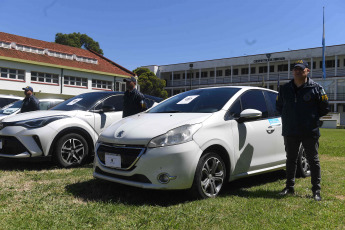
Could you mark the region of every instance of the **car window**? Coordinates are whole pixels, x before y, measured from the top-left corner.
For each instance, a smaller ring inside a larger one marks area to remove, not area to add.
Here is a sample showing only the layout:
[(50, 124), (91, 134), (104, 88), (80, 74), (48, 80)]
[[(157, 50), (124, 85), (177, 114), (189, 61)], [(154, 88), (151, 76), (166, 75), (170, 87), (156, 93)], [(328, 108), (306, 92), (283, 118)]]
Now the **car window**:
[(39, 103), (40, 110), (48, 110), (50, 107), (50, 102), (48, 101), (43, 101)]
[(268, 111), (263, 93), (261, 90), (251, 90), (249, 91), (244, 93), (241, 97), (242, 108), (243, 110), (248, 109), (254, 109), (258, 110), (262, 112), (262, 118), (267, 118), (268, 116)]
[(60, 110), (64, 111), (81, 110), (86, 111), (92, 109), (98, 102), (104, 100), (102, 99), (106, 97), (110, 94), (100, 93), (84, 93), (86, 94), (81, 94), (72, 98), (69, 99), (51, 108), (51, 110)]
[(211, 88), (207, 89), (200, 89), (192, 90), (182, 93), (159, 104), (148, 112), (151, 113), (179, 113), (177, 112), (186, 113), (211, 113), (216, 112), (223, 108), (223, 107), (234, 94), (238, 92), (239, 88)]
[(240, 100), (239, 99), (235, 101), (230, 108), (229, 113), (229, 114), (231, 117), (232, 118), (239, 118), (240, 116), (241, 110), (242, 112)]
[(4, 107), (5, 106), (14, 102), (18, 101), (18, 99), (8, 98), (0, 98), (0, 108)]
[(276, 103), (277, 93), (266, 91), (264, 91), (265, 96), (268, 107), (270, 114), (270, 116), (274, 117), (279, 116), (280, 116), (279, 112), (276, 109)]
[(116, 112), (117, 111), (122, 111), (123, 109), (123, 95), (115, 95), (117, 96), (112, 96), (108, 98), (101, 103), (96, 106), (95, 109), (95, 110), (99, 110), (103, 107), (101, 106), (114, 106)]
[(17, 101), (11, 104), (4, 107), (5, 108), (0, 109), (0, 114), (4, 115), (8, 115), (13, 113), (17, 111), (21, 108), (22, 104), (22, 100), (18, 100), (20, 101)]

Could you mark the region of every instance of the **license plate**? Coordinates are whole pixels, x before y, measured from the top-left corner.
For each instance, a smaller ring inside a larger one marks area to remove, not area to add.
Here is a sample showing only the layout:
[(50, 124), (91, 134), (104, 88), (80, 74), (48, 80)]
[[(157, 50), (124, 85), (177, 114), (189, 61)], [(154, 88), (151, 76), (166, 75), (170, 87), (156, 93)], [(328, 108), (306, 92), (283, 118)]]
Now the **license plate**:
[(1, 139), (0, 140), (0, 149), (4, 148), (3, 147), (3, 143)]
[(105, 153), (105, 165), (108, 167), (117, 168), (121, 168), (121, 156), (122, 155), (118, 154)]

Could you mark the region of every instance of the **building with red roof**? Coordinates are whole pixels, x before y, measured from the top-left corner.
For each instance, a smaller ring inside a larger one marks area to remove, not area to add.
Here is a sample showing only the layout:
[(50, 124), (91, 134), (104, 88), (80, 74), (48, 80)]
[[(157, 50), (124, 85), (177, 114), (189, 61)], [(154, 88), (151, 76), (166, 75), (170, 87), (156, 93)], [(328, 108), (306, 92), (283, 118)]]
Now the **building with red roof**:
[(124, 91), (126, 87), (122, 79), (131, 76), (135, 76), (135, 74), (129, 70), (99, 54), (93, 51), (39, 40), (6, 33), (0, 31), (0, 94), (11, 94), (23, 96), (23, 92), (22, 88), (29, 86), (33, 87), (35, 93), (38, 98), (52, 97), (59, 98), (66, 98), (83, 93), (102, 90)]

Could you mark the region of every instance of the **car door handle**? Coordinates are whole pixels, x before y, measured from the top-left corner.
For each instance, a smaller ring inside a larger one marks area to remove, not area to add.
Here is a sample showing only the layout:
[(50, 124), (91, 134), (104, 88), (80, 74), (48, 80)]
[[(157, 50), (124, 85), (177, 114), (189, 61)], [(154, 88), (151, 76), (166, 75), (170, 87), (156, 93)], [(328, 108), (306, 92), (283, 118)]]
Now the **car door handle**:
[(266, 130), (268, 134), (272, 134), (275, 130), (275, 128), (271, 126), (269, 126)]

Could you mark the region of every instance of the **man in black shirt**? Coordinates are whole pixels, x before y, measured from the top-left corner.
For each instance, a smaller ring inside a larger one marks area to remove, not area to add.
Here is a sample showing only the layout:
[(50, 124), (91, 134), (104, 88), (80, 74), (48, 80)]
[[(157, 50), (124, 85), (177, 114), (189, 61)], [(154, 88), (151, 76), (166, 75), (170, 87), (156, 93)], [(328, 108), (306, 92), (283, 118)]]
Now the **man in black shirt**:
[(33, 95), (33, 88), (29, 86), (28, 86), (24, 88), (23, 88), (25, 96), (25, 97), (22, 104), (21, 111), (20, 111), (21, 113), (33, 111), (40, 110), (39, 103), (40, 103), (38, 99), (34, 96)]
[(301, 142), (305, 150), (306, 157), (310, 165), (311, 179), (313, 196), (316, 201), (320, 201), (321, 197), (320, 193), (321, 187), (321, 170), (318, 155), (319, 140), (320, 134), (319, 127), (320, 125), (319, 118), (328, 113), (328, 99), (323, 87), (308, 77), (310, 70), (307, 62), (300, 60), (294, 66), (293, 71), (294, 79), (282, 86), (279, 91), (276, 104), (277, 111), (281, 112), (282, 120), (282, 134), (284, 137), (284, 141), (287, 159), (286, 164), (286, 187), (280, 193), (280, 195), (294, 194), (295, 177), (299, 150)]
[(126, 82), (126, 86), (127, 90), (124, 95), (123, 113), (123, 117), (125, 117), (133, 115), (141, 112), (145, 110), (145, 104), (144, 100), (145, 98), (143, 94), (142, 94), (135, 88), (136, 84), (136, 78), (134, 77), (130, 77), (125, 79), (122, 81)]

